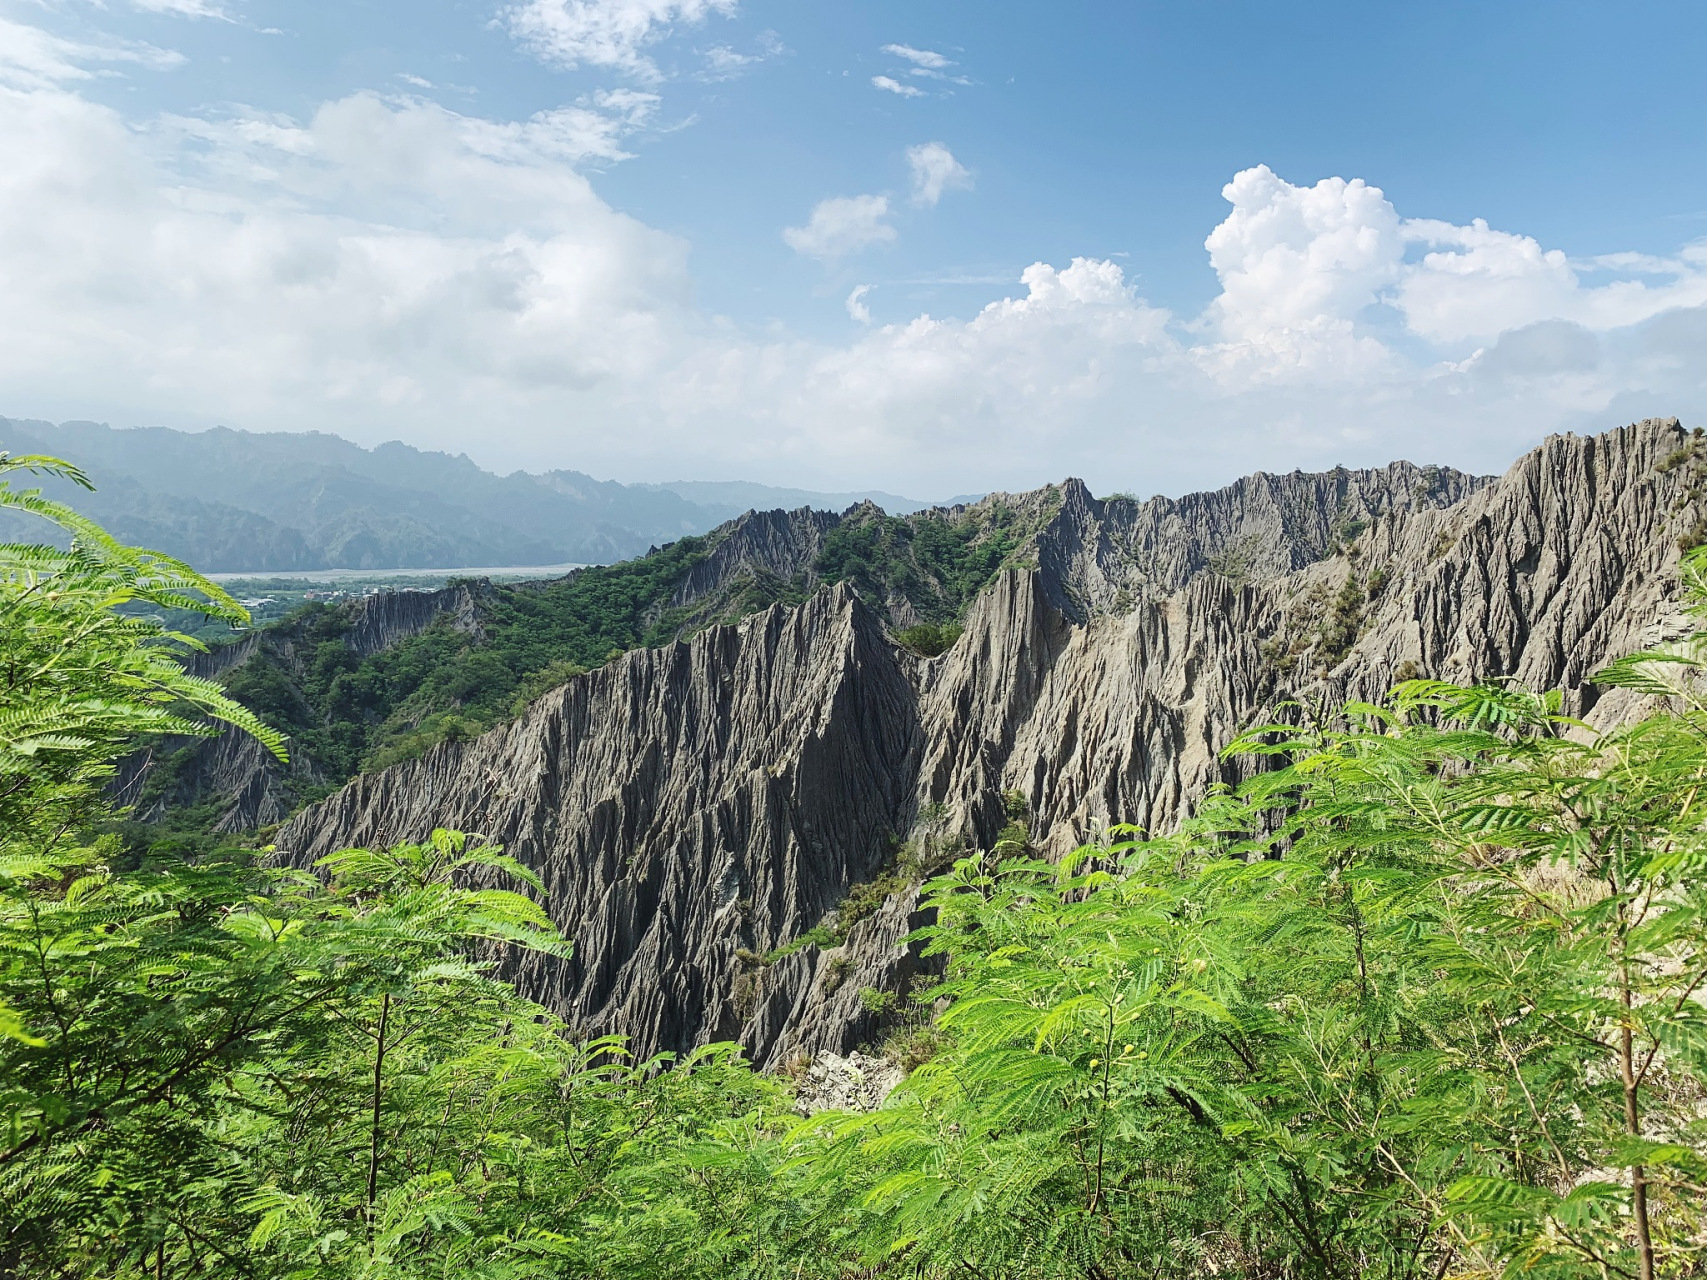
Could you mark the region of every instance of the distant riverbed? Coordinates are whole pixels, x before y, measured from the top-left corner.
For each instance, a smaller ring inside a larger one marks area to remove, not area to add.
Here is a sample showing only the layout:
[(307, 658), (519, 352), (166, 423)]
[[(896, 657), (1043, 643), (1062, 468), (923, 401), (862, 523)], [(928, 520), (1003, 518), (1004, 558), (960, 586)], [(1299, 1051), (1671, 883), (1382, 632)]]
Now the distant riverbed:
[(281, 581), (338, 583), (395, 579), (434, 579), (445, 581), (455, 578), (499, 578), (515, 580), (557, 577), (587, 566), (578, 562), (553, 565), (533, 566), (374, 569), (323, 569), (288, 571), (209, 572), (206, 577), (219, 582), (262, 582)]

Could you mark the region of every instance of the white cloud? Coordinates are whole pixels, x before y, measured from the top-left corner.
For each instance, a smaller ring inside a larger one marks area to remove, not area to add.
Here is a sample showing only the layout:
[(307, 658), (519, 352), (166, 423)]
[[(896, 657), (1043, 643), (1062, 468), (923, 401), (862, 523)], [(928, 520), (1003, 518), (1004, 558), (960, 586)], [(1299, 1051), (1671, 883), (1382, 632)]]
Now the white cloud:
[[(864, 329), (842, 343), (749, 329), (696, 308), (687, 245), (609, 207), (576, 166), (620, 156), (626, 130), (648, 127), (656, 97), (629, 89), (515, 122), (463, 115), (422, 99), (360, 94), (324, 104), (305, 121), (257, 113), (131, 118), (76, 93), (90, 67), (171, 65), (163, 52), (10, 36), (0, 39), (0, 414), (281, 430), (317, 427), (371, 442), (391, 438), (472, 452), (486, 466), (575, 467), (631, 480), (694, 472), (839, 488), (869, 485), (922, 493), (1023, 486), (1081, 473), (1099, 487), (1181, 492), (1253, 470), (1381, 462), (1395, 456), (1495, 469), (1550, 430), (1599, 428), (1656, 412), (1707, 424), (1707, 246), (1571, 262), (1521, 234), (1402, 217), (1375, 186), (1334, 179), (1297, 186), (1260, 167), (1232, 178), (1227, 216), (1206, 241), (1221, 287), (1210, 307), (1183, 319), (1149, 303), (1114, 261), (1036, 263), (971, 314), (871, 322), (867, 287), (838, 297)], [(831, 257), (895, 238), (890, 201), (872, 194), (823, 202), (788, 238), (802, 253)]]
[(760, 33), (755, 42), (757, 52), (743, 53), (728, 45), (715, 45), (703, 50), (702, 55), (705, 64), (697, 78), (706, 81), (715, 82), (731, 80), (746, 74), (751, 68), (771, 59), (783, 56), (791, 52), (773, 30)]
[(522, 0), (505, 8), (501, 14), (512, 35), (544, 62), (569, 69), (583, 65), (616, 69), (649, 83), (662, 77), (656, 64), (643, 50), (667, 36), (675, 27), (698, 25), (714, 14), (729, 17), (737, 11), (737, 0)]
[(883, 75), (876, 75), (871, 78), (871, 84), (876, 88), (905, 97), (920, 97), (925, 96), (923, 91), (895, 80), (891, 77)]
[[(949, 70), (958, 64), (935, 51), (920, 49), (902, 44), (884, 45), (882, 51), (904, 60), (908, 65), (903, 69), (907, 76), (963, 86), (972, 83), (966, 76), (953, 73)], [(910, 86), (903, 88), (901, 83), (888, 76), (874, 77), (873, 84), (910, 97), (924, 96), (923, 92)], [(952, 94), (952, 90), (944, 89), (941, 93)]]
[[(219, 415), (245, 422), (340, 421), (347, 430), (366, 417), (428, 420), (522, 405), (645, 376), (688, 316), (684, 244), (612, 211), (565, 162), (588, 146), (577, 123), (556, 112), (519, 124), (472, 120), (421, 102), (390, 103), (366, 94), (327, 104), (303, 127), (261, 120), (162, 122), (141, 139), (116, 113), (64, 92), (0, 92), (0, 223), (8, 227), (0, 285), (9, 302), (0, 329), (0, 385), (13, 398), (35, 399), (67, 370), (102, 368), (100, 391), (85, 397), (128, 412)], [(184, 153), (217, 158), (201, 171), (185, 166)], [(194, 133), (195, 148), (178, 154), (175, 138)]]
[(861, 195), (850, 197), (832, 197), (818, 202), (805, 227), (790, 227), (783, 231), (783, 240), (800, 253), (809, 257), (830, 258), (840, 257), (878, 243), (893, 241), (897, 234), (893, 226), (886, 222), (890, 209), (888, 197), (879, 195)]
[(960, 164), (946, 146), (939, 142), (930, 142), (910, 147), (906, 154), (912, 176), (912, 200), (917, 204), (933, 207), (938, 204), (944, 191), (950, 189), (966, 189), (972, 187), (972, 174)]
[(1693, 246), (1671, 261), (1643, 255), (1610, 255), (1587, 265), (1590, 270), (1617, 270), (1672, 279), (1656, 286), (1639, 279), (1616, 280), (1597, 287), (1584, 287), (1579, 272), (1559, 250), (1546, 251), (1532, 238), (1493, 230), (1480, 218), (1464, 228), (1432, 220), (1413, 220), (1402, 225), (1407, 241), (1427, 245), (1430, 251), (1405, 271), (1395, 302), (1413, 331), (1433, 341), (1447, 343), (1485, 339), (1543, 318), (1564, 318), (1598, 331), (1628, 326), (1675, 307), (1707, 305), (1707, 246)]
[(168, 70), (185, 63), (182, 54), (143, 43), (108, 40), (95, 45), (62, 38), (39, 28), (0, 18), (0, 83), (23, 88), (41, 88), (92, 78), (96, 73), (87, 69), (86, 63), (126, 63), (152, 70)]
[(706, 49), (703, 54), (706, 63), (704, 75), (710, 79), (731, 79), (740, 75), (750, 66), (762, 60), (760, 56), (743, 54), (726, 45), (717, 45)]
[(232, 20), (222, 6), (203, 0), (130, 0), (131, 6), (141, 11), (194, 18), (209, 17), (228, 21)]
[(927, 70), (940, 70), (955, 64), (936, 51), (919, 49), (903, 44), (890, 44), (883, 47), (882, 51), (901, 58)]
[(415, 87), (431, 91), (436, 86), (431, 81), (417, 75), (409, 73), (398, 73), (397, 78)]
[(1261, 166), (1239, 173), (1222, 191), (1234, 209), (1204, 242), (1223, 289), (1208, 313), (1222, 342), (1203, 348), (1199, 358), (1225, 371), (1241, 368), (1262, 379), (1298, 373), (1370, 372), (1386, 359), (1385, 348), (1359, 331), (1355, 317), (1396, 280), (1403, 251), (1398, 217), (1381, 192), (1360, 180), (1324, 179), (1312, 187), (1296, 187)]
[(1400, 359), (1379, 331), (1382, 321), (1447, 352), (1543, 321), (1565, 320), (1595, 331), (1636, 325), (1670, 309), (1707, 305), (1707, 249), (1690, 247), (1673, 260), (1610, 254), (1590, 266), (1658, 277), (1657, 281), (1625, 279), (1587, 287), (1564, 253), (1546, 249), (1529, 237), (1493, 230), (1480, 218), (1465, 227), (1431, 219), (1402, 219), (1380, 189), (1359, 180), (1324, 179), (1309, 187), (1294, 186), (1262, 165), (1238, 174), (1222, 191), (1234, 209), (1204, 242), (1223, 289), (1204, 318), (1218, 342), (1203, 345), (1194, 354), (1219, 375), (1265, 381), (1295, 377), (1371, 377)]
[(522, 148), (574, 162), (591, 159), (613, 161), (631, 158), (631, 153), (621, 150), (620, 140), (650, 124), (660, 101), (657, 95), (631, 90), (600, 90), (582, 100), (578, 106), (538, 113), (525, 124), (469, 128), (470, 137), (477, 133), (490, 138), (515, 139)]

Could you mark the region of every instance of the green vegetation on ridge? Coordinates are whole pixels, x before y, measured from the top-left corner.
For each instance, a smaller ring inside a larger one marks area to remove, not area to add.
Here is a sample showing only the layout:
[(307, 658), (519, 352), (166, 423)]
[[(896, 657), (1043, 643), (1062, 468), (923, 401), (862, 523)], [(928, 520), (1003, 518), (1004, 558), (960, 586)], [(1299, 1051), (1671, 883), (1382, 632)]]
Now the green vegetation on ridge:
[(865, 598), (881, 603), (893, 593), (909, 602), (924, 621), (936, 624), (956, 624), (971, 601), (1034, 529), (1012, 508), (994, 501), (990, 506), (956, 521), (930, 515), (914, 518), (887, 516), (877, 512), (856, 512), (827, 532), (816, 567), (822, 580), (850, 582)]
[(665, 642), (673, 636), (672, 618), (660, 607), (686, 571), (705, 557), (706, 540), (690, 537), (637, 560), (585, 570), (549, 583), (490, 587), (476, 599), (482, 636), (478, 640), (443, 616), (422, 632), (378, 653), (360, 658), (344, 642), (352, 617), (350, 608), (310, 603), (287, 620), (290, 654), (268, 647), (232, 671), (226, 689), (283, 731), (330, 777), (340, 782), (365, 767), (376, 767), (415, 755), (436, 742), (469, 737), (519, 712), (530, 699), (629, 648)]

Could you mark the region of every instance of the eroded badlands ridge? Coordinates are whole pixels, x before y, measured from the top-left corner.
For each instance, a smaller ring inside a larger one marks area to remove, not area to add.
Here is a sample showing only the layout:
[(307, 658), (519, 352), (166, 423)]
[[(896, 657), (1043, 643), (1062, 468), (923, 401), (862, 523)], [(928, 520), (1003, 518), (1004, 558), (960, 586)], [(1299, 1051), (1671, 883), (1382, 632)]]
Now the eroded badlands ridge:
[[(543, 876), (552, 914), (577, 947), (572, 961), (526, 959), (514, 973), (522, 988), (589, 1032), (624, 1032), (645, 1052), (737, 1037), (767, 1066), (818, 1050), (845, 1052), (879, 1029), (860, 991), (904, 989), (919, 964), (902, 940), (917, 921), (911, 891), (893, 893), (837, 946), (787, 948), (879, 869), (927, 813), (935, 825), (987, 847), (1003, 820), (1003, 791), (1025, 795), (1037, 844), (1057, 854), (1111, 821), (1166, 829), (1209, 784), (1241, 775), (1217, 750), (1276, 701), (1372, 695), (1412, 673), (1463, 679), (1506, 676), (1565, 689), (1568, 710), (1604, 721), (1628, 710), (1585, 685), (1599, 663), (1681, 629), (1674, 597), (1679, 540), (1701, 539), (1702, 443), (1672, 422), (1651, 421), (1593, 438), (1555, 437), (1495, 482), (1401, 464), (1377, 471), (1253, 477), (1218, 493), (1173, 501), (1098, 501), (1076, 482), (1050, 492), (1055, 508), (1019, 567), (1004, 573), (971, 605), (959, 643), (935, 661), (915, 658), (888, 639), (885, 618), (842, 585), (664, 648), (632, 652), (536, 701), (523, 717), (472, 742), (439, 746), (422, 759), (362, 777), (280, 830), (279, 855), (301, 864), (341, 846), (421, 837), (434, 826), (458, 827), (494, 838)], [(793, 545), (822, 535), (776, 516), (757, 519), (767, 571), (793, 572)]]

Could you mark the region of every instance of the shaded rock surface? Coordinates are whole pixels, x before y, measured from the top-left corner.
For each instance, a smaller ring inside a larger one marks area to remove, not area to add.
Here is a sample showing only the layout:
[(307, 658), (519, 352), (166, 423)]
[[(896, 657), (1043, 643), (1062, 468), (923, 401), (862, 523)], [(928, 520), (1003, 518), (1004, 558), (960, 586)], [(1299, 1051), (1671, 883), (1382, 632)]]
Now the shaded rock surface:
[[(510, 970), (525, 992), (561, 1011), (581, 1031), (627, 1033), (644, 1052), (736, 1038), (772, 1067), (869, 1043), (885, 1029), (863, 991), (905, 992), (927, 966), (905, 939), (924, 920), (905, 884), (843, 927), (838, 909), (854, 886), (885, 874), (898, 841), (933, 830), (987, 848), (1006, 819), (1004, 791), (1024, 796), (1034, 844), (1056, 855), (1118, 821), (1167, 830), (1213, 782), (1240, 780), (1251, 764), (1217, 756), (1232, 735), (1287, 699), (1330, 706), (1417, 674), (1468, 680), (1506, 676), (1565, 689), (1566, 710), (1605, 724), (1631, 712), (1629, 702), (1586, 685), (1600, 663), (1682, 630), (1676, 595), (1677, 546), (1701, 528), (1699, 442), (1673, 422), (1651, 421), (1591, 438), (1554, 437), (1496, 481), (1399, 464), (1377, 471), (1253, 477), (1218, 493), (1174, 501), (1097, 500), (1075, 482), (1050, 491), (1053, 510), (1021, 556), (1037, 567), (1006, 571), (970, 606), (960, 640), (939, 659), (919, 660), (889, 641), (883, 618), (843, 585), (661, 649), (633, 652), (544, 696), (513, 724), (354, 782), (280, 830), (278, 855), (300, 865), (341, 846), (421, 838), (434, 826), (462, 827), (500, 842), (543, 876), (549, 912), (577, 947), (573, 960), (521, 959)], [(766, 525), (773, 552), (792, 526), (787, 518)]]

